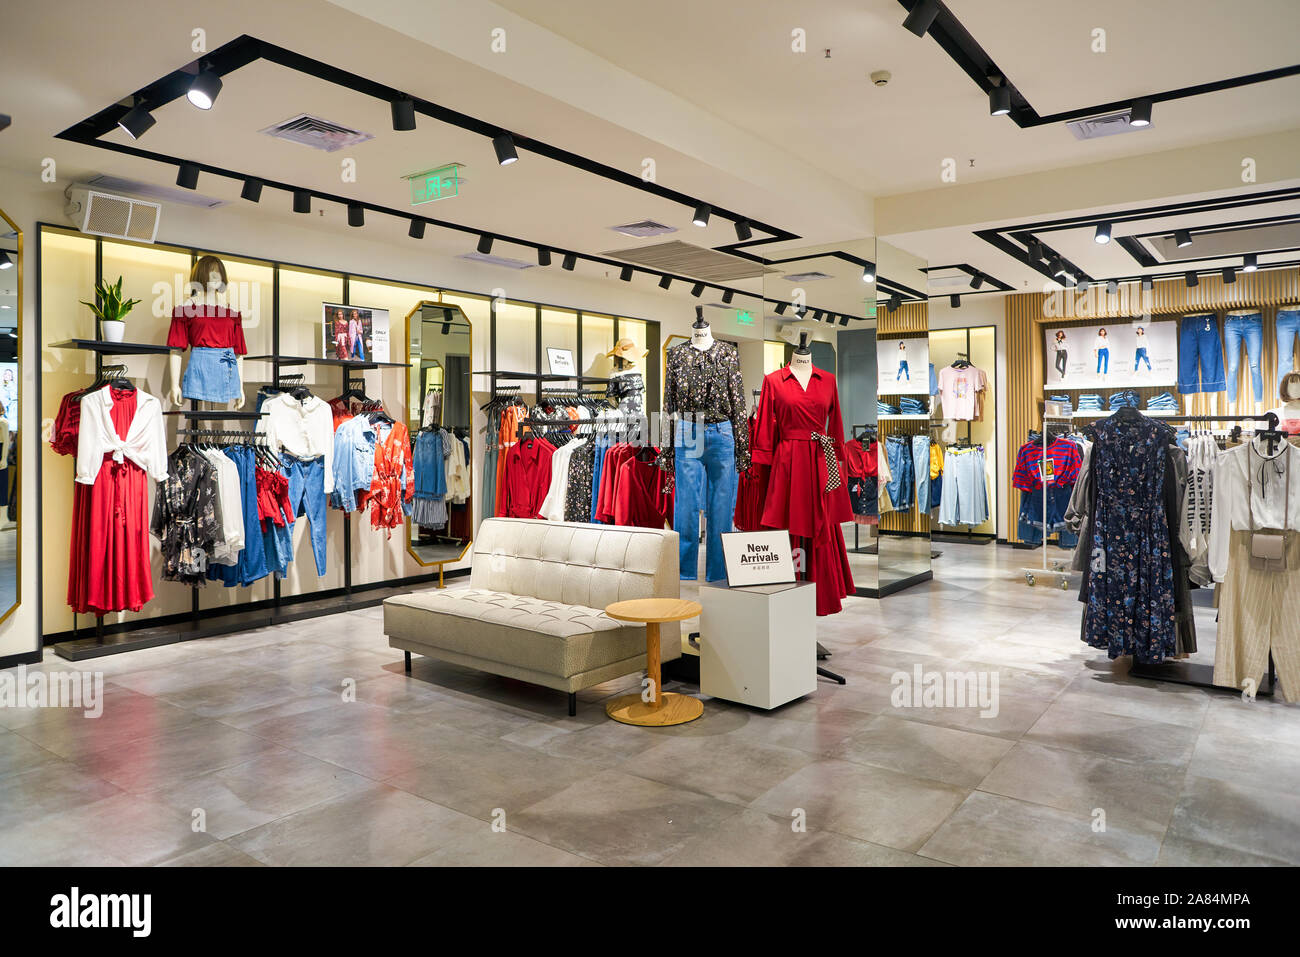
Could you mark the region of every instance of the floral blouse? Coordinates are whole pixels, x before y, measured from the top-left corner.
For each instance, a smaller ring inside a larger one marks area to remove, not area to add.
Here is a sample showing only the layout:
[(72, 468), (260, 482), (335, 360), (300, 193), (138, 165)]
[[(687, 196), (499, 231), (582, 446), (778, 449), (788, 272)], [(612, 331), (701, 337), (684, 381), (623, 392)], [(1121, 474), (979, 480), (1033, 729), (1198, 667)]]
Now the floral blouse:
[[(697, 349), (688, 341), (668, 349), (663, 409), (666, 413), (692, 417), (705, 423), (731, 422), (735, 447), (735, 462), (738, 473), (747, 470), (750, 458), (746, 408), (738, 352), (734, 345), (716, 340), (708, 350)], [(661, 459), (662, 465), (670, 464), (670, 456)]]
[(215, 468), (200, 453), (183, 445), (168, 456), (168, 478), (157, 482), (150, 530), (159, 541), (163, 559), (162, 580), (204, 586), (209, 557), (216, 543), (224, 540)]

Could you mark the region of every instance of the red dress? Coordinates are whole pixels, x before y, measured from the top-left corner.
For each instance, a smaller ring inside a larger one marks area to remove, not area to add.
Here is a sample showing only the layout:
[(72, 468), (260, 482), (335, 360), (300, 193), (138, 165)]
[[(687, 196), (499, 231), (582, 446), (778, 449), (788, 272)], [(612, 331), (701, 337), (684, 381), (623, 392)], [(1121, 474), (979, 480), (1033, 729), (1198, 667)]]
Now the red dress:
[[(738, 531), (751, 532), (762, 530), (762, 515), (765, 505), (768, 482), (769, 465), (759, 463), (751, 460), (750, 467), (739, 476), (737, 499), (733, 517), (733, 524)], [(757, 411), (749, 417), (748, 434), (754, 437), (757, 429)]]
[[(67, 603), (76, 611), (85, 612), (86, 574), (86, 549), (81, 545), (88, 540), (88, 530), (90, 487), (74, 481), (67, 590)], [(50, 441), (52, 450), (61, 455), (76, 455), (81, 409), (80, 401), (86, 390), (74, 390), (63, 397), (54, 425)]]
[[(761, 524), (768, 528), (789, 529), (795, 548), (804, 540), (809, 548), (804, 579), (816, 582), (818, 616), (840, 612), (842, 598), (855, 592), (840, 523), (853, 520), (847, 489), (842, 423), (835, 377), (815, 367), (805, 390), (788, 368), (774, 371), (764, 378), (758, 410), (757, 430), (751, 437), (752, 462), (771, 466)], [(840, 479), (836, 488), (827, 492), (828, 465), (823, 443), (814, 434), (828, 437)]]

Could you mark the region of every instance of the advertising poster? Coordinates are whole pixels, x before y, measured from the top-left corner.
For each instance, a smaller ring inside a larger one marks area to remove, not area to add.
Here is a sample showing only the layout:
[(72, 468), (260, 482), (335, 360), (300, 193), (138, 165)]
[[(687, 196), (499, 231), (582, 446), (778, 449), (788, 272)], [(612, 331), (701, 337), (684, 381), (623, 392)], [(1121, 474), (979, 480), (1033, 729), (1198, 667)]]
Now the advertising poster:
[(1174, 386), (1177, 381), (1177, 321), (1168, 320), (1155, 322), (1120, 320), (1106, 325), (1065, 327), (1045, 325), (1046, 389), (1102, 389), (1150, 386)]
[(929, 366), (928, 337), (916, 338), (889, 339), (883, 338), (877, 340), (878, 368), (878, 394), (904, 394), (929, 395)]
[(323, 337), (322, 357), (344, 360), (375, 362), (389, 362), (389, 312), (385, 309), (327, 303), (323, 303), (322, 333)]

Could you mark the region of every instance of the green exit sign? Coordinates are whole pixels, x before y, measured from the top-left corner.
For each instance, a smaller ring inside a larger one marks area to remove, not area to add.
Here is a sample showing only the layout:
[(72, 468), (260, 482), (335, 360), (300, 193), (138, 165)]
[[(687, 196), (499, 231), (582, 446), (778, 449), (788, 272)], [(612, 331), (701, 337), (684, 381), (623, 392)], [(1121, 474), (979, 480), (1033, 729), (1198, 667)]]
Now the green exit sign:
[(411, 188), (411, 205), (419, 205), (457, 196), (461, 181), (459, 170), (463, 164), (453, 163), (441, 167), (406, 176)]
[(755, 321), (753, 314), (748, 311), (742, 310), (737, 310), (736, 317), (737, 323), (740, 325), (753, 325)]

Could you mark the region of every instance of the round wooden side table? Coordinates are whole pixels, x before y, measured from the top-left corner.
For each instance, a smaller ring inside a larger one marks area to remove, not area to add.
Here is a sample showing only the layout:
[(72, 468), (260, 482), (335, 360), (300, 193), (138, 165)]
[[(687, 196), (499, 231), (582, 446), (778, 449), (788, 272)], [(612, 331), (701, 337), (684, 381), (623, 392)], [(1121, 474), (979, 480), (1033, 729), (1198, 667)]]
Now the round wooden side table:
[(700, 615), (703, 607), (696, 601), (665, 598), (649, 598), (620, 601), (606, 606), (605, 613), (610, 617), (621, 621), (640, 622), (646, 625), (647, 661), (651, 698), (646, 700), (638, 693), (620, 696), (607, 703), (606, 710), (610, 717), (622, 723), (641, 726), (667, 726), (685, 723), (699, 718), (703, 712), (703, 703), (695, 697), (677, 693), (662, 693), (659, 623), (680, 621)]

